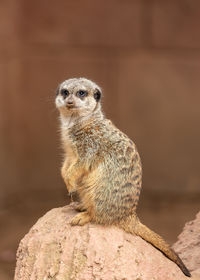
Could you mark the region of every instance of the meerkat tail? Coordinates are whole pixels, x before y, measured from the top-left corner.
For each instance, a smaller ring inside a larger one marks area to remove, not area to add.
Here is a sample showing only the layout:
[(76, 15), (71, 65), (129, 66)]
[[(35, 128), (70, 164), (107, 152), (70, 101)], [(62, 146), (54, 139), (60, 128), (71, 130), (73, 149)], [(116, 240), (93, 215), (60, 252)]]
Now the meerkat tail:
[(128, 222), (128, 226), (126, 223), (122, 223), (121, 225), (123, 229), (127, 232), (134, 234), (135, 234), (151, 244), (158, 249), (166, 256), (175, 263), (179, 266), (182, 271), (186, 276), (191, 277), (190, 273), (180, 258), (174, 251), (167, 242), (164, 241), (163, 238), (151, 230), (146, 226), (140, 222), (139, 218), (137, 216), (133, 216), (130, 222)]

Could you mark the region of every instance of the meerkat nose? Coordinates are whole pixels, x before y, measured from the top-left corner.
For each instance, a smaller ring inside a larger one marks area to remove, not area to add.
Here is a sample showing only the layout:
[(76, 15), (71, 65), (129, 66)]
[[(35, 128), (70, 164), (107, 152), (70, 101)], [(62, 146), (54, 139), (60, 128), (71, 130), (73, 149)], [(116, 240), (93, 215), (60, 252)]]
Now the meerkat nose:
[(73, 100), (69, 100), (68, 99), (67, 104), (72, 105), (74, 103)]
[(73, 97), (71, 96), (69, 96), (66, 101), (67, 105), (73, 105), (74, 103)]
[(73, 108), (75, 105), (73, 99), (69, 99), (68, 101), (67, 99), (66, 106), (69, 108)]

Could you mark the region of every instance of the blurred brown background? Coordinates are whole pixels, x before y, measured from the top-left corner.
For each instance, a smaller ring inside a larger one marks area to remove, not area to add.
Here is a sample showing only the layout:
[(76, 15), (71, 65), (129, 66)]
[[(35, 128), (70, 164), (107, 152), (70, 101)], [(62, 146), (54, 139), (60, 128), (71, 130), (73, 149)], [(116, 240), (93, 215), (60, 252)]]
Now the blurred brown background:
[(0, 178), (1, 182), (0, 203), (0, 279), (12, 279), (15, 262), (15, 252), (20, 240), (41, 215), (52, 208), (61, 206), (69, 202), (66, 190), (60, 175), (61, 155), (58, 127), (57, 113), (54, 107), (55, 90), (59, 82), (67, 78), (83, 76), (96, 81), (104, 90), (103, 108), (106, 114), (115, 124), (135, 141), (142, 157), (144, 173), (144, 186), (138, 211), (143, 222), (164, 236), (169, 242), (173, 243), (186, 221), (193, 219), (200, 207), (200, 178), (199, 167), (200, 152), (199, 148), (200, 134), (200, 1), (196, 0), (169, 1), (159, 0), (75, 0), (36, 0), (32, 1), (22, 0), (1, 0), (0, 5), (0, 150)]

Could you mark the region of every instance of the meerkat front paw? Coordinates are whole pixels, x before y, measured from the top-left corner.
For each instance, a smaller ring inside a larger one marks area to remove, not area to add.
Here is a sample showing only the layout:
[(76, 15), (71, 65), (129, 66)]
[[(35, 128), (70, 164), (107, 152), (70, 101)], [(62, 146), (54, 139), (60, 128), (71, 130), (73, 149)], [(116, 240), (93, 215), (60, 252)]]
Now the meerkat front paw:
[(91, 221), (91, 218), (87, 212), (84, 212), (80, 213), (73, 217), (70, 223), (73, 226), (78, 225), (82, 226)]
[(74, 207), (75, 210), (79, 212), (81, 212), (86, 211), (86, 210), (82, 204), (81, 203), (77, 203)]

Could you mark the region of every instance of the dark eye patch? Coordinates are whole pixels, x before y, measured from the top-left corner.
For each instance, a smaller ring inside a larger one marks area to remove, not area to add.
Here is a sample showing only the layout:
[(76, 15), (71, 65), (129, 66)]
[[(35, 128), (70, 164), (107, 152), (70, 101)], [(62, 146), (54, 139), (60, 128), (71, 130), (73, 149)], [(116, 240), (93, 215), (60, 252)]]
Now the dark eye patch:
[(62, 89), (60, 92), (63, 97), (64, 98), (65, 98), (69, 95), (69, 91), (66, 89)]
[(78, 98), (79, 97), (82, 98), (88, 95), (88, 92), (83, 90), (79, 90), (76, 94)]

